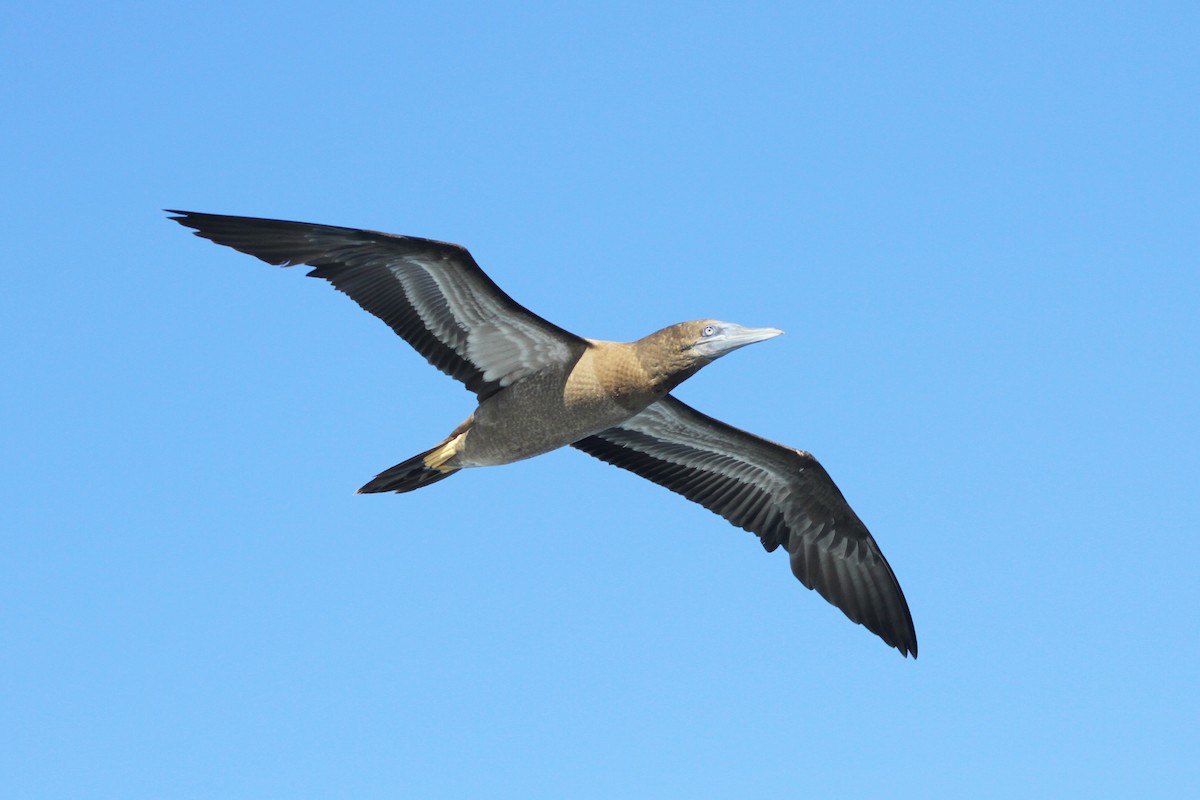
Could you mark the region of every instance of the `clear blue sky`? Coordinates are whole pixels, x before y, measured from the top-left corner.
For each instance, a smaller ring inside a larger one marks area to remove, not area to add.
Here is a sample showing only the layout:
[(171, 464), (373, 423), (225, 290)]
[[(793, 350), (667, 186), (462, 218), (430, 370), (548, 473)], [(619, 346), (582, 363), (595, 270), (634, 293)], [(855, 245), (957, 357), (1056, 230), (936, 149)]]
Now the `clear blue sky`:
[[(3, 228), (0, 627), (0, 793), (13, 798), (513, 797), (1169, 797), (1196, 790), (1198, 771), (1200, 336), (1200, 16), (1194, 3), (814, 4), (308, 4), (23, 3), (0, 12), (0, 173)], [(434, 444), (470, 411), (473, 397), (329, 286), (199, 240), (165, 218), (163, 207), (324, 222), (460, 241), (516, 300), (587, 337), (630, 340), (678, 319), (713, 317), (785, 329), (788, 335), (736, 353), (685, 384), (677, 394), (705, 412), (817, 455), (874, 533), (904, 586), (920, 637), (920, 659), (905, 660), (792, 579), (784, 557), (681, 497), (573, 451), (464, 475), (407, 496), (352, 494), (378, 471)]]

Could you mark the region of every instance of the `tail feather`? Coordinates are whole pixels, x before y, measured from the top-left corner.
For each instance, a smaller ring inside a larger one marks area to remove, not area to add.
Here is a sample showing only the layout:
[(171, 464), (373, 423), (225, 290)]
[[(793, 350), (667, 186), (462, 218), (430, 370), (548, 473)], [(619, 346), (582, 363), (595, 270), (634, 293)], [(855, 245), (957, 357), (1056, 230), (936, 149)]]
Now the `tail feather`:
[(358, 490), (358, 494), (388, 492), (405, 493), (429, 485), (448, 477), (460, 469), (433, 468), (427, 465), (427, 458), (445, 445), (440, 445), (409, 459), (384, 471)]

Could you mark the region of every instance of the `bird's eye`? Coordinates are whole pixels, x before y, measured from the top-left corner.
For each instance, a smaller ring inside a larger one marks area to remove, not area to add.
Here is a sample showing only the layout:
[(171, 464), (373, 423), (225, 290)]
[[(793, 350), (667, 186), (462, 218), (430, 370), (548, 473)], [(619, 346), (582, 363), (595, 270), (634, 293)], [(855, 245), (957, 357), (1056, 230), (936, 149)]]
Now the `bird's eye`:
[(702, 332), (703, 336), (708, 337), (713, 335), (716, 331), (715, 327), (711, 325), (706, 325)]

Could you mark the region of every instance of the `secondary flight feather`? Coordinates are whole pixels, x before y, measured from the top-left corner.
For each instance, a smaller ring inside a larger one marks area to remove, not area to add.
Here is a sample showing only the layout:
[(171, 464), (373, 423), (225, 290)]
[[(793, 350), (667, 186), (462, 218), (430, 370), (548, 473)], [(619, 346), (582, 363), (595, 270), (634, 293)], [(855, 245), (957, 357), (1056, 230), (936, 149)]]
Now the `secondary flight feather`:
[(629, 344), (584, 338), (557, 327), (514, 301), (481, 270), (467, 250), (459, 245), (374, 231), (267, 219), (172, 211), (173, 219), (207, 239), (279, 266), (304, 265), (383, 321), (438, 369), (464, 383), (478, 398), (478, 408), (439, 444), (379, 474), (359, 492), (406, 492), (440, 481), (466, 468), (507, 464), (568, 445), (653, 481), (717, 513), (736, 526), (756, 534), (768, 552), (784, 546), (797, 579), (905, 655), (917, 656), (917, 641), (911, 615), (897, 579), (875, 541), (821, 465), (810, 454), (765, 440), (699, 413), (669, 394), (675, 387), (709, 363), (738, 348), (779, 335), (782, 331), (705, 319), (674, 324)]

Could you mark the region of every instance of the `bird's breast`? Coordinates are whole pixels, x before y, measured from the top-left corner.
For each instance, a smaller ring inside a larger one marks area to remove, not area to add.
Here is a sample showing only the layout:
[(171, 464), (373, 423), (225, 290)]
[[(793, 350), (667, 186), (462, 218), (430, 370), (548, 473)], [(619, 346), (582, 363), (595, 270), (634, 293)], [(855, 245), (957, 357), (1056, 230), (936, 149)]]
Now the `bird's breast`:
[(485, 400), (477, 410), (460, 458), (464, 466), (481, 466), (508, 463), (548, 452), (625, 421), (658, 398), (648, 378), (633, 359), (623, 358), (620, 350), (592, 347), (572, 366), (557, 372), (544, 372), (520, 380)]

